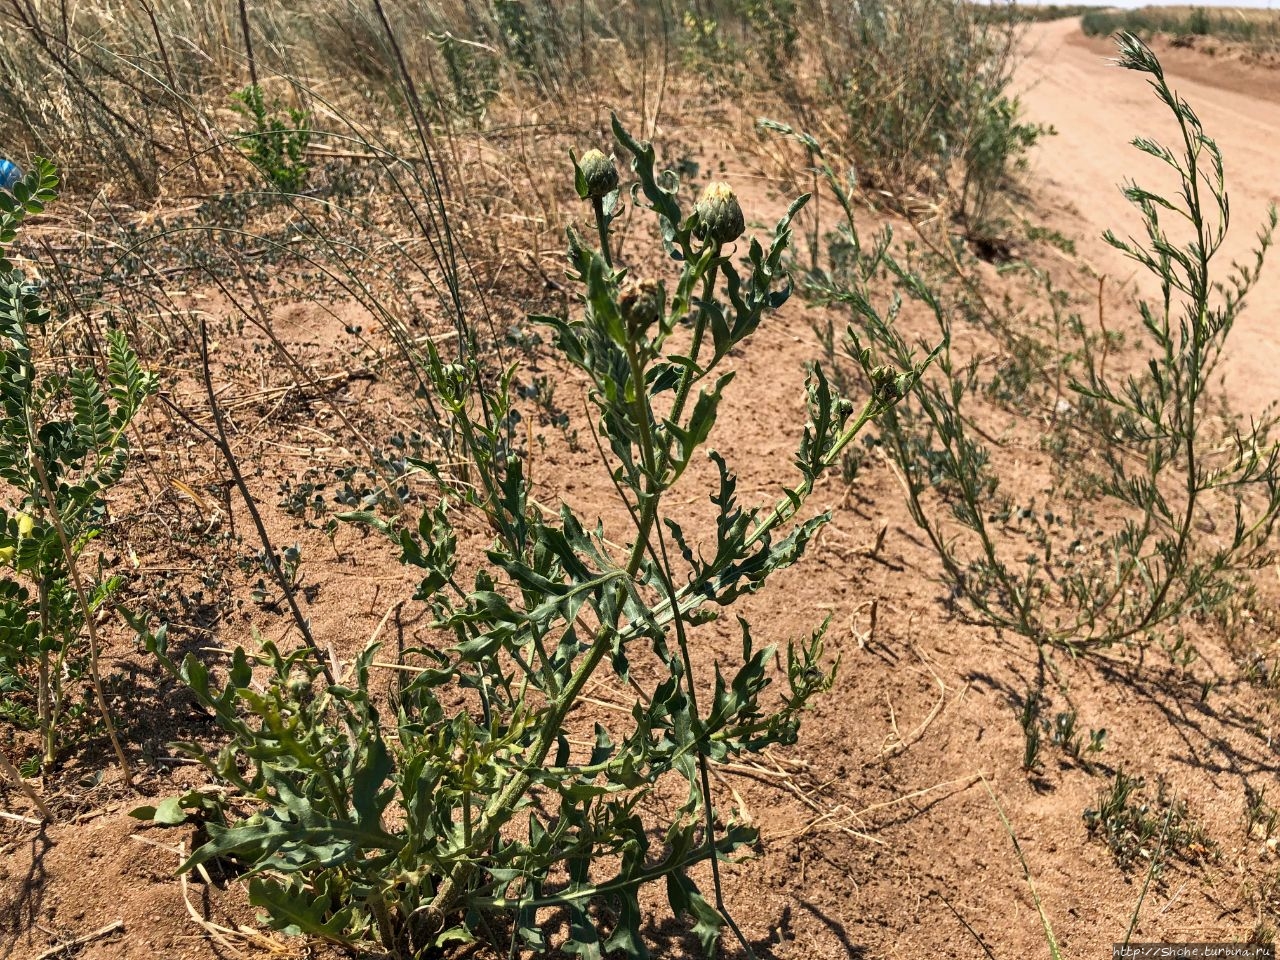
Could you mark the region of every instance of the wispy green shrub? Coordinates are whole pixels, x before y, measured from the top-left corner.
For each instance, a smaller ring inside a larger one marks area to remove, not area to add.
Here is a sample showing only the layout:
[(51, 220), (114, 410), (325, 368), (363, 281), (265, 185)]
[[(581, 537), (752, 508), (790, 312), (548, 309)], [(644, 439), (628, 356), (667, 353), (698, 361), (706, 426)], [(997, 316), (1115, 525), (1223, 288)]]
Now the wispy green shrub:
[[(1038, 645), (1080, 651), (1124, 642), (1144, 645), (1160, 639), (1184, 667), (1193, 655), (1177, 631), (1184, 618), (1219, 609), (1229, 600), (1246, 570), (1270, 557), (1268, 542), (1280, 514), (1280, 450), (1274, 438), (1274, 412), (1244, 422), (1221, 414), (1221, 400), (1209, 389), (1215, 368), (1272, 239), (1275, 210), (1263, 228), (1254, 260), (1220, 275), (1215, 264), (1227, 232), (1228, 204), (1220, 152), (1189, 105), (1171, 92), (1157, 58), (1132, 34), (1120, 37), (1121, 66), (1146, 74), (1159, 101), (1172, 112), (1182, 136), (1175, 150), (1143, 137), (1133, 144), (1168, 167), (1180, 188), (1166, 197), (1130, 183), (1123, 192), (1142, 216), (1145, 240), (1106, 239), (1148, 271), (1161, 297), (1136, 303), (1146, 361), (1128, 373), (1107, 365), (1109, 341), (1091, 334), (1077, 315), (1067, 322), (1077, 341), (1072, 351), (1054, 350), (1069, 366), (1026, 365), (1022, 401), (1046, 400), (1045, 421), (1058, 425), (1045, 452), (1053, 464), (1050, 494), (1041, 502), (1015, 499), (1002, 468), (998, 441), (974, 426), (975, 405), (998, 394), (994, 376), (979, 358), (961, 355), (952, 334), (961, 313), (917, 273), (895, 260), (887, 240), (863, 248), (851, 218), (831, 272), (815, 275), (812, 290), (821, 299), (850, 304), (873, 344), (907, 364), (923, 347), (906, 341), (894, 327), (902, 301), (881, 312), (871, 305), (867, 280), (883, 271), (936, 322), (937, 362), (912, 397), (885, 414), (881, 442), (901, 472), (912, 516), (939, 554), (949, 588), (981, 621), (1027, 636)], [(1187, 225), (1187, 238), (1177, 241), (1164, 228), (1170, 217)], [(1010, 340), (1010, 351), (1030, 356), (1028, 345)]]
[(951, 197), (951, 212), (977, 233), (985, 229), (992, 193), (1003, 187), (1023, 154), (1047, 129), (1021, 121), (1018, 99), (1009, 95), (1016, 35), (1010, 26), (985, 21), (972, 5), (943, 0), (864, 0), (838, 8), (842, 13), (823, 21), (823, 32), (816, 40), (825, 95), (841, 103), (847, 127), (839, 148), (854, 160), (862, 186), (887, 191), (904, 210), (919, 199), (932, 200), (939, 192)]

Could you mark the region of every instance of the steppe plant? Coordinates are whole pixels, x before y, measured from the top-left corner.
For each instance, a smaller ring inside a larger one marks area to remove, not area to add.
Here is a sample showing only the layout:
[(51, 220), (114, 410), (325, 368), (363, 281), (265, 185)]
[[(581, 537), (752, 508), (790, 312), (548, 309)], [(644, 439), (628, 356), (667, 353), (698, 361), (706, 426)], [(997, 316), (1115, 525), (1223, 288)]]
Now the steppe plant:
[(48, 771), (91, 705), (90, 690), (127, 780), (129, 773), (102, 690), (95, 619), (121, 581), (107, 573), (101, 559), (88, 570), (80, 558), (100, 533), (105, 516), (105, 495), (121, 478), (128, 463), (128, 428), (155, 384), (119, 332), (108, 332), (105, 383), (93, 368), (72, 366), (40, 355), (50, 323), (39, 282), (26, 276), (8, 259), (26, 217), (41, 213), (57, 196), (58, 177), (51, 163), (40, 159), (11, 192), (0, 191), (0, 443), (0, 477), (9, 488), (0, 510), (0, 691), (3, 695), (3, 719), (40, 730), (39, 766)]
[(1186, 617), (1222, 609), (1247, 569), (1269, 558), (1268, 541), (1280, 512), (1280, 450), (1272, 436), (1276, 418), (1271, 410), (1243, 425), (1211, 390), (1211, 380), (1231, 330), (1259, 273), (1277, 218), (1272, 209), (1252, 259), (1216, 279), (1214, 265), (1227, 233), (1229, 211), (1221, 154), (1191, 107), (1170, 89), (1156, 56), (1133, 35), (1121, 35), (1119, 66), (1143, 73), (1177, 124), (1181, 140), (1175, 150), (1141, 136), (1132, 143), (1172, 171), (1179, 189), (1165, 196), (1131, 183), (1123, 191), (1142, 217), (1144, 239), (1104, 238), (1153, 276), (1160, 296), (1137, 303), (1147, 361), (1128, 373), (1107, 365), (1110, 337), (1092, 335), (1078, 318), (1072, 322), (1079, 342), (1078, 360), (1065, 376), (1055, 368), (1049, 379), (1066, 379), (1066, 394), (1050, 387), (1041, 394), (1058, 397), (1045, 419), (1056, 424), (1052, 497), (1048, 504), (1015, 503), (985, 437), (973, 426), (973, 403), (987, 388), (982, 360), (960, 358), (951, 347), (953, 311), (923, 278), (894, 260), (884, 239), (864, 249), (850, 219), (841, 268), (815, 277), (814, 292), (822, 299), (850, 304), (877, 347), (906, 365), (918, 351), (893, 326), (904, 303), (898, 298), (884, 314), (871, 306), (866, 284), (882, 270), (935, 319), (943, 345), (935, 367), (909, 401), (885, 413), (881, 441), (900, 471), (912, 515), (940, 557), (952, 593), (986, 623), (1025, 635), (1042, 647), (1081, 652), (1127, 641), (1140, 646), (1162, 639), (1170, 651), (1186, 651), (1177, 626)]
[(290, 108), (281, 116), (278, 107), (269, 108), (262, 88), (255, 83), (232, 95), (232, 108), (253, 125), (251, 129), (239, 131), (237, 135), (244, 154), (270, 184), (285, 193), (296, 193), (304, 188), (310, 169), (306, 154), (312, 135), (310, 115), (304, 110)]
[[(696, 631), (799, 560), (829, 516), (803, 514), (813, 486), (862, 428), (912, 387), (921, 370), (884, 371), (861, 408), (834, 393), (820, 367), (812, 368), (807, 385), (809, 420), (797, 430), (796, 482), (768, 507), (741, 506), (734, 472), (709, 445), (732, 373), (725, 358), (781, 307), (790, 293), (782, 264), (799, 198), (764, 240), (742, 240), (745, 215), (728, 185), (712, 184), (690, 211), (673, 176), (658, 169), (652, 145), (637, 141), (614, 119), (615, 146), (631, 156), (631, 206), (656, 222), (661, 246), (624, 267), (616, 262), (612, 228), (625, 207), (617, 171), (600, 151), (574, 162), (577, 189), (597, 213), (598, 248), (569, 230), (569, 280), (579, 291), (577, 316), (543, 317), (565, 362), (585, 376), (602, 473), (632, 520), (624, 537), (565, 503), (553, 510), (534, 501), (523, 456), (509, 441), (514, 368), (494, 374), (472, 359), (448, 362), (428, 345), (427, 368), (469, 461), (465, 484), (420, 461), (457, 499), (442, 498), (409, 527), (368, 513), (348, 515), (388, 535), (404, 562), (425, 571), (416, 593), (452, 646), (409, 650), (394, 666), (402, 681), (384, 706), (371, 679), (382, 664), (374, 642), (332, 683), (309, 649), (288, 655), (269, 642), (254, 654), (238, 648), (221, 685), (194, 655), (177, 664), (168, 657), (163, 627), (146, 639), (232, 738), (218, 754), (194, 753), (239, 794), (219, 805), (186, 869), (224, 856), (248, 867), (250, 896), (274, 927), (354, 947), (375, 942), (396, 958), (426, 956), (450, 943), (484, 940), (513, 954), (561, 949), (585, 958), (650, 956), (642, 937), (641, 889), (662, 882), (673, 913), (692, 918), (694, 933), (710, 956), (728, 919), (720, 899), (720, 862), (755, 842), (755, 829), (714, 805), (709, 774), (714, 764), (770, 746), (794, 743), (805, 704), (831, 684), (835, 667), (823, 658), (823, 629), (787, 647), (781, 692), (774, 692), (774, 649), (758, 647), (746, 619), (737, 618), (742, 657), (699, 679), (691, 653)], [(452, 517), (478, 513), (495, 536), (478, 570), (459, 553)], [(671, 504), (672, 488), (706, 474), (689, 468), (700, 453), (711, 461), (709, 523), (689, 522), (687, 489)], [(191, 794), (138, 814), (173, 822), (210, 802)], [(716, 890), (714, 906), (695, 885), (689, 870), (706, 862)], [(604, 695), (625, 709), (593, 724), (589, 702)], [(671, 808), (647, 801), (659, 789), (676, 800)]]

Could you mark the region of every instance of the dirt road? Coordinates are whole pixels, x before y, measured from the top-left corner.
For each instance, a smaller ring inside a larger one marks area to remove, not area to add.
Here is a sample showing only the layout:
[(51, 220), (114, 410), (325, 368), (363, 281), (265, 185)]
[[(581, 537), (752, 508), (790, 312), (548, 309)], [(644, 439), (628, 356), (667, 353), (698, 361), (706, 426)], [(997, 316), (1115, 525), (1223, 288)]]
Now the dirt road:
[[(1052, 225), (1077, 238), (1080, 255), (1115, 283), (1108, 284), (1107, 316), (1137, 315), (1125, 305), (1124, 282), (1136, 279), (1148, 293), (1153, 289), (1138, 268), (1100, 240), (1107, 226), (1122, 236), (1141, 228), (1138, 217), (1117, 188), (1126, 178), (1166, 191), (1173, 185), (1166, 169), (1128, 144), (1135, 135), (1151, 136), (1174, 145), (1177, 129), (1167, 108), (1156, 100), (1143, 75), (1118, 68), (1106, 59), (1116, 51), (1109, 42), (1085, 40), (1075, 19), (1033, 27), (1026, 37), (1026, 55), (1018, 76), (1018, 90), (1030, 119), (1054, 125), (1059, 135), (1046, 139), (1032, 157), (1034, 179), (1045, 185), (1050, 203), (1062, 217)], [(1231, 231), (1218, 262), (1221, 279), (1232, 260), (1245, 258), (1270, 203), (1280, 202), (1280, 72), (1215, 58), (1199, 51), (1159, 50), (1171, 86), (1190, 103), (1223, 151), (1231, 209)], [(1280, 259), (1274, 252), (1233, 333), (1227, 354), (1228, 389), (1241, 413), (1256, 413), (1280, 395)]]

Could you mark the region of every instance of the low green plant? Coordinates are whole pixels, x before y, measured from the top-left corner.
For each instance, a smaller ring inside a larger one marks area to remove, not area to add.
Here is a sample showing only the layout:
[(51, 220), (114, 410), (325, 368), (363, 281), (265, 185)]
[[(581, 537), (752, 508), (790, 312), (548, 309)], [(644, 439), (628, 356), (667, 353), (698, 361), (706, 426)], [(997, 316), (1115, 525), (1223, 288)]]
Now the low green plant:
[(93, 368), (42, 355), (55, 342), (40, 283), (24, 275), (8, 258), (26, 217), (40, 213), (57, 197), (58, 177), (52, 163), (40, 159), (9, 194), (0, 189), (0, 452), (0, 478), (7, 486), (6, 502), (0, 508), (0, 690), (4, 690), (4, 715), (10, 722), (39, 729), (41, 748), (33, 766), (48, 771), (91, 716), (94, 702), (128, 780), (128, 767), (115, 732), (102, 688), (95, 622), (121, 581), (101, 558), (84, 563), (85, 554), (101, 533), (106, 516), (105, 496), (122, 477), (128, 462), (130, 425), (155, 385), (119, 331), (107, 332), (105, 377)]
[[(820, 366), (807, 379), (808, 420), (798, 432), (797, 482), (770, 506), (744, 507), (730, 466), (709, 444), (732, 375), (721, 366), (789, 297), (782, 261), (801, 196), (764, 240), (742, 241), (744, 214), (728, 186), (714, 183), (689, 211), (647, 142), (638, 142), (614, 119), (617, 147), (631, 156), (631, 202), (653, 216), (674, 277), (669, 285), (650, 257), (617, 264), (612, 231), (623, 197), (596, 154), (574, 163), (579, 196), (593, 201), (599, 248), (569, 230), (569, 278), (578, 291), (579, 315), (535, 318), (550, 328), (563, 359), (587, 379), (602, 472), (633, 522), (628, 534), (612, 532), (566, 503), (553, 511), (533, 502), (521, 452), (509, 443), (514, 367), (491, 374), (472, 355), (447, 362), (430, 343), (424, 362), (462, 450), (468, 452), (467, 483), (452, 484), (433, 462), (415, 461), (456, 491), (457, 504), (443, 497), (409, 527), (368, 512), (348, 516), (388, 535), (403, 561), (424, 571), (417, 593), (452, 646), (411, 650), (393, 666), (403, 680), (385, 705), (375, 693), (378, 645), (373, 642), (338, 676), (312, 647), (290, 654), (266, 641), (253, 654), (239, 647), (221, 684), (195, 656), (171, 660), (162, 628), (144, 634), (166, 670), (181, 680), (231, 737), (219, 753), (192, 752), (239, 795), (220, 807), (185, 869), (225, 856), (249, 870), (249, 894), (274, 927), (355, 948), (375, 944), (394, 957), (423, 957), (451, 943), (482, 940), (513, 954), (561, 949), (585, 958), (645, 957), (641, 887), (662, 882), (674, 915), (687, 917), (709, 957), (728, 918), (720, 896), (720, 863), (754, 843), (755, 831), (712, 802), (713, 764), (773, 745), (793, 743), (808, 700), (830, 687), (835, 667), (823, 660), (823, 629), (787, 647), (783, 691), (774, 692), (774, 649), (758, 647), (748, 621), (738, 618), (742, 657), (699, 678), (691, 652), (698, 631), (801, 557), (829, 515), (802, 516), (808, 495), (860, 430), (910, 390), (922, 371), (882, 369), (861, 408), (833, 392)], [(481, 516), (495, 538), (467, 586), (452, 518), (458, 510)], [(624, 698), (626, 719), (606, 724), (578, 718), (588, 692)], [(668, 506), (673, 488), (707, 478), (711, 489), (708, 524), (689, 522), (687, 488)], [(711, 903), (689, 874), (706, 863), (717, 895)], [(568, 927), (562, 938), (547, 933), (553, 910)], [(660, 787), (675, 809), (647, 802)]]
[(1280, 823), (1280, 812), (1266, 798), (1266, 787), (1256, 788), (1246, 783), (1245, 794), (1245, 809), (1248, 835), (1268, 842), (1277, 832), (1277, 827)]
[(1023, 770), (1031, 773), (1041, 767), (1041, 751), (1046, 739), (1087, 770), (1092, 770), (1092, 755), (1103, 752), (1106, 736), (1106, 729), (1089, 729), (1087, 735), (1081, 730), (1077, 711), (1073, 708), (1056, 712), (1051, 719), (1045, 714), (1046, 697), (1039, 687), (1030, 687), (1026, 694), (1018, 714), (1019, 722), (1024, 738)]
[[(1020, 418), (1037, 396), (1048, 402), (1053, 477), (1046, 502), (1016, 502), (998, 465), (1000, 441), (975, 429), (973, 407), (979, 397), (992, 398), (990, 374), (979, 357), (961, 357), (951, 337), (957, 312), (928, 282), (889, 253), (887, 240), (864, 249), (851, 220), (840, 248), (857, 256), (832, 255), (833, 270), (813, 277), (814, 296), (847, 304), (865, 323), (866, 335), (879, 350), (908, 365), (929, 343), (908, 343), (894, 327), (902, 301), (883, 313), (872, 308), (866, 280), (882, 270), (933, 319), (942, 345), (933, 371), (906, 402), (885, 413), (881, 440), (904, 481), (910, 512), (940, 557), (947, 583), (981, 621), (1031, 638), (1041, 650), (1058, 647), (1077, 653), (1121, 643), (1163, 642), (1171, 657), (1187, 666), (1195, 660), (1176, 630), (1183, 618), (1220, 609), (1229, 602), (1246, 571), (1269, 558), (1267, 542), (1280, 514), (1280, 448), (1272, 437), (1276, 419), (1271, 410), (1243, 425), (1209, 388), (1229, 334), (1258, 275), (1276, 223), (1274, 208), (1262, 230), (1254, 258), (1219, 277), (1215, 260), (1227, 235), (1228, 207), (1221, 154), (1190, 106), (1171, 91), (1156, 56), (1132, 34), (1120, 37), (1120, 66), (1143, 73), (1178, 125), (1181, 141), (1176, 150), (1139, 136), (1133, 144), (1168, 167), (1180, 188), (1168, 198), (1132, 183), (1123, 190), (1143, 218), (1145, 240), (1104, 237), (1153, 276), (1161, 296), (1137, 304), (1147, 360), (1129, 373), (1107, 364), (1110, 338), (1091, 335), (1077, 316), (1069, 324), (1077, 339), (1070, 367), (1026, 365), (1039, 386), (1021, 389)], [(1185, 224), (1187, 239), (1177, 241), (1165, 228), (1166, 216)]]
[(232, 108), (252, 124), (250, 129), (238, 131), (237, 136), (244, 154), (270, 183), (284, 193), (296, 193), (304, 188), (310, 169), (306, 154), (312, 135), (310, 116), (306, 111), (291, 107), (282, 114), (278, 105), (268, 108), (262, 87), (254, 83), (232, 95)]
[(1063, 750), (1067, 755), (1087, 769), (1091, 768), (1091, 755), (1101, 753), (1104, 749), (1106, 737), (1106, 728), (1088, 729), (1087, 738), (1079, 725), (1078, 712), (1074, 708), (1056, 713), (1050, 729), (1050, 740)]
[(1040, 752), (1043, 741), (1042, 696), (1038, 690), (1031, 688), (1027, 692), (1018, 715), (1019, 723), (1024, 735), (1024, 752), (1022, 766), (1024, 771), (1031, 772), (1040, 767)]
[[(1156, 795), (1152, 797), (1145, 779), (1119, 770), (1109, 784), (1100, 789), (1095, 806), (1084, 811), (1083, 818), (1091, 836), (1100, 836), (1110, 849), (1117, 863), (1126, 873), (1144, 864), (1154, 878), (1160, 876), (1164, 862), (1176, 858), (1188, 863), (1196, 863), (1215, 855), (1214, 846), (1202, 827), (1190, 816), (1185, 800), (1172, 796), (1166, 782), (1162, 778), (1157, 781)], [(1157, 862), (1161, 856), (1167, 860)]]

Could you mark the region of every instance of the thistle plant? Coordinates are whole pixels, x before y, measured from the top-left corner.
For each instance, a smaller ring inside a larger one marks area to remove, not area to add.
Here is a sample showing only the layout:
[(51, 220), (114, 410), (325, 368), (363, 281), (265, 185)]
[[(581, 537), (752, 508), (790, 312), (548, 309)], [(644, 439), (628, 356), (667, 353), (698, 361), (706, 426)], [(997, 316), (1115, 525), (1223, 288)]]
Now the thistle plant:
[[(903, 365), (919, 352), (893, 326), (902, 301), (883, 314), (871, 307), (865, 281), (881, 268), (933, 317), (943, 344), (932, 376), (923, 379), (910, 401), (886, 412), (881, 441), (901, 473), (911, 514), (938, 554), (954, 597), (963, 600), (981, 621), (1025, 635), (1043, 650), (1058, 647), (1077, 653), (1125, 642), (1144, 647), (1162, 639), (1172, 651), (1186, 650), (1176, 632), (1185, 616), (1218, 610), (1232, 597), (1244, 572), (1269, 558), (1268, 540), (1280, 514), (1280, 449), (1273, 437), (1276, 418), (1271, 410), (1245, 424), (1228, 414), (1209, 388), (1227, 338), (1257, 278), (1277, 220), (1272, 208), (1252, 260), (1219, 276), (1215, 265), (1230, 221), (1222, 158), (1191, 106), (1172, 92), (1153, 53), (1132, 35), (1121, 35), (1119, 66), (1145, 74), (1158, 99), (1172, 113), (1181, 137), (1176, 149), (1139, 136), (1133, 145), (1163, 163), (1179, 182), (1177, 191), (1166, 196), (1131, 183), (1123, 191), (1142, 217), (1144, 238), (1121, 239), (1109, 231), (1104, 238), (1154, 277), (1160, 296), (1137, 302), (1146, 361), (1127, 374), (1107, 366), (1108, 340), (1090, 334), (1078, 317), (1071, 322), (1079, 341), (1078, 360), (1065, 377), (1070, 402), (1053, 388), (1043, 392), (1059, 399), (1045, 419), (1056, 422), (1051, 506), (1014, 502), (998, 469), (992, 442), (973, 428), (972, 406), (988, 387), (980, 361), (959, 357), (950, 344), (954, 311), (920, 276), (898, 263), (881, 242), (865, 257), (849, 219), (858, 268), (819, 278), (818, 296), (851, 305), (877, 346)], [(1173, 234), (1164, 219), (1178, 222)]]
[[(288, 654), (267, 642), (253, 655), (237, 648), (223, 685), (193, 655), (176, 664), (168, 657), (163, 627), (147, 637), (150, 646), (232, 737), (217, 756), (194, 751), (223, 780), (240, 790), (208, 823), (209, 840), (185, 866), (231, 856), (249, 867), (250, 896), (274, 926), (355, 947), (375, 942), (396, 958), (425, 956), (448, 943), (483, 939), (514, 954), (561, 948), (582, 957), (647, 957), (639, 895), (644, 884), (663, 881), (673, 914), (689, 917), (709, 956), (728, 918), (720, 896), (720, 863), (755, 842), (755, 830), (716, 807), (709, 782), (712, 765), (770, 746), (794, 743), (806, 704), (831, 684), (835, 667), (823, 657), (823, 628), (787, 646), (782, 691), (774, 692), (773, 647), (758, 647), (748, 621), (738, 617), (742, 659), (699, 677), (690, 650), (698, 631), (801, 557), (829, 516), (802, 516), (815, 480), (836, 462), (856, 434), (918, 380), (920, 369), (897, 371), (859, 407), (835, 394), (821, 368), (813, 367), (806, 385), (810, 419), (798, 430), (797, 481), (772, 505), (743, 507), (730, 465), (709, 445), (732, 373), (724, 360), (785, 303), (790, 292), (782, 267), (800, 197), (765, 239), (733, 245), (744, 218), (737, 198), (723, 185), (691, 213), (683, 208), (675, 179), (657, 169), (654, 147), (636, 140), (614, 119), (617, 147), (631, 156), (631, 204), (657, 225), (667, 265), (613, 263), (612, 231), (624, 198), (598, 156), (574, 162), (579, 195), (594, 202), (599, 247), (569, 229), (569, 278), (578, 290), (578, 315), (534, 318), (550, 327), (563, 360), (585, 375), (602, 472), (632, 519), (629, 534), (610, 531), (566, 502), (551, 510), (534, 502), (521, 453), (508, 443), (513, 369), (491, 374), (474, 357), (448, 361), (428, 342), (425, 364), (470, 465), (467, 484), (450, 484), (433, 463), (417, 463), (453, 489), (409, 527), (366, 513), (347, 516), (387, 534), (405, 562), (424, 571), (417, 593), (451, 646), (407, 651), (395, 672), (406, 677), (385, 707), (372, 692), (378, 646), (372, 643), (335, 683), (326, 682), (309, 650)], [(693, 530), (667, 502), (700, 454), (710, 459), (713, 524)], [(460, 512), (479, 513), (495, 537), (470, 584), (464, 583), (452, 518)], [(580, 719), (588, 690), (613, 690), (628, 706), (607, 724)], [(664, 818), (647, 798), (670, 781), (683, 799)], [(689, 875), (696, 864), (708, 863), (716, 893), (713, 904)], [(553, 910), (568, 923), (561, 943), (546, 931)]]
[(105, 383), (91, 367), (65, 367), (55, 373), (41, 354), (49, 319), (38, 282), (28, 278), (7, 258), (26, 218), (43, 211), (57, 196), (58, 179), (53, 165), (41, 159), (9, 192), (0, 191), (0, 445), (0, 474), (13, 498), (0, 507), (0, 687), (4, 692), (4, 719), (40, 730), (40, 764), (46, 771), (53, 765), (77, 721), (90, 715), (90, 692), (127, 779), (129, 771), (102, 691), (95, 620), (121, 580), (107, 574), (100, 560), (90, 571), (80, 558), (100, 533), (106, 513), (104, 494), (121, 479), (128, 462), (128, 428), (155, 384), (119, 332), (108, 332)]

